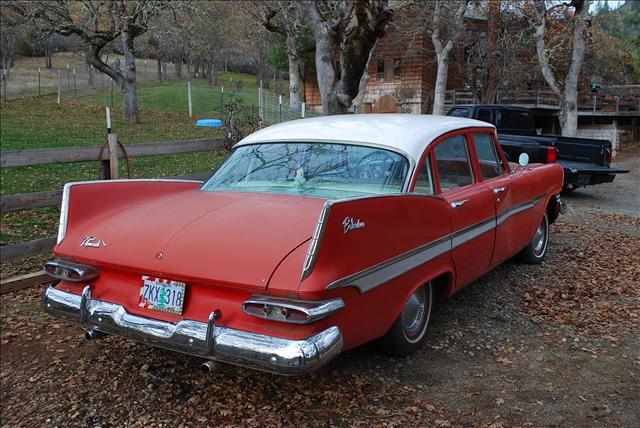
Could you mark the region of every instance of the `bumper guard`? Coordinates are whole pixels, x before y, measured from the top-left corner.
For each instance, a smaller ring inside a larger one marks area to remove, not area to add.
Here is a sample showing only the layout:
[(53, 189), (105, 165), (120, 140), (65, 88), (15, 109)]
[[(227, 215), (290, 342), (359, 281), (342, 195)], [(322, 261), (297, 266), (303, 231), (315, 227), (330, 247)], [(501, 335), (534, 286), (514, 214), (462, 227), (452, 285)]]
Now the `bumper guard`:
[(105, 301), (91, 299), (91, 286), (85, 287), (81, 296), (56, 289), (52, 284), (44, 292), (43, 303), (45, 311), (52, 315), (86, 327), (146, 344), (226, 363), (247, 367), (283, 375), (299, 375), (318, 369), (332, 359), (342, 350), (343, 341), (339, 327), (334, 326), (304, 340), (291, 340), (214, 325), (219, 312), (212, 312), (207, 323), (188, 319), (175, 323), (129, 314), (123, 306)]

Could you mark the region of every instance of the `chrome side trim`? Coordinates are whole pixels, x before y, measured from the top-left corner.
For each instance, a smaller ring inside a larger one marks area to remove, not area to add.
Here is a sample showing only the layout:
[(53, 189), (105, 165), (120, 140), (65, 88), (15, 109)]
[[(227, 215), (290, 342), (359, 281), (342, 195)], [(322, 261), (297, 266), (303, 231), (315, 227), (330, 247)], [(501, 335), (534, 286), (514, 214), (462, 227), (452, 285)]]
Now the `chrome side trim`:
[(521, 203), (512, 207), (508, 210), (506, 210), (497, 216), (496, 221), (497, 225), (499, 225), (513, 216), (528, 209), (530, 209), (537, 205), (546, 195), (543, 194), (537, 197), (532, 200)]
[(496, 228), (496, 217), (490, 217), (490, 218), (461, 230), (450, 235), (452, 242), (452, 249), (464, 244)]
[(451, 250), (451, 240), (449, 234), (444, 237), (392, 258), (366, 269), (333, 282), (326, 286), (326, 289), (332, 289), (349, 286), (355, 286), (361, 293), (365, 293), (403, 274), (408, 271), (425, 263)]
[[(298, 324), (309, 324), (321, 319), (325, 318), (335, 313), (345, 307), (344, 301), (339, 298), (322, 301), (304, 301), (287, 299), (268, 296), (256, 295), (252, 295), (243, 305), (243, 311), (249, 315), (260, 318), (289, 323)], [(301, 312), (306, 315), (306, 320), (282, 320), (270, 318), (268, 316), (247, 311), (246, 304), (269, 305), (276, 305)]]
[[(284, 375), (293, 375), (302, 374), (318, 369), (332, 359), (342, 350), (343, 342), (341, 331), (336, 325), (306, 339), (294, 340), (229, 328), (216, 325), (210, 320), (217, 318), (212, 314), (207, 322), (183, 320), (175, 324), (161, 320), (130, 314), (121, 305), (99, 300), (94, 300), (57, 289), (53, 286), (49, 286), (42, 297), (45, 311), (52, 315), (105, 333), (119, 336), (147, 344), (214, 360)], [(84, 321), (80, 320), (82, 313), (86, 314)]]
[(324, 289), (332, 289), (350, 286), (357, 287), (360, 293), (365, 293), (409, 271), (486, 233), (491, 231), (512, 216), (531, 208), (538, 204), (547, 195), (543, 194), (534, 199), (517, 205), (504, 212), (499, 216), (493, 216), (457, 232), (447, 235), (377, 264), (368, 268), (337, 280), (327, 285)]
[(328, 218), (331, 207), (334, 203), (331, 200), (324, 203), (322, 210), (320, 214), (309, 245), (306, 257), (304, 262), (303, 269), (300, 281), (302, 281), (308, 277), (312, 272), (316, 262), (319, 250), (319, 247), (326, 228), (326, 219)]
[(68, 213), (69, 198), (71, 187), (75, 185), (96, 184), (101, 184), (119, 182), (174, 182), (197, 183), (203, 183), (203, 181), (195, 180), (169, 179), (118, 179), (116, 180), (104, 180), (82, 181), (66, 183), (63, 188), (58, 232), (56, 245), (59, 245), (65, 238), (67, 229)]

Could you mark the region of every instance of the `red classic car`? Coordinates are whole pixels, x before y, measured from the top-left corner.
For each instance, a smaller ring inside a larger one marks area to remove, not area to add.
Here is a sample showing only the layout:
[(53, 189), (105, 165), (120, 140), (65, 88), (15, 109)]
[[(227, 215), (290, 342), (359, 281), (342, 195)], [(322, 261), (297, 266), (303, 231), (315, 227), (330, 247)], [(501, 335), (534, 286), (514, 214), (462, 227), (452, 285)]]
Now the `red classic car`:
[(44, 293), (44, 307), (50, 314), (86, 326), (88, 340), (110, 334), (206, 358), (202, 369), (211, 369), (215, 360), (283, 374), (298, 374), (319, 368), (341, 352), (376, 339), (389, 354), (406, 355), (418, 349), (424, 341), (435, 295), (450, 296), (500, 263), (519, 253), (525, 262), (540, 263), (546, 252), (550, 226), (560, 213), (563, 170), (559, 165), (508, 165), (497, 143), (495, 128), (483, 122), (452, 117), (420, 115), (345, 115), (300, 120), (269, 127), (253, 134), (238, 143), (224, 164), (205, 183), (175, 180), (129, 180), (68, 183), (64, 189), (55, 261), (47, 263), (44, 270), (57, 280)]

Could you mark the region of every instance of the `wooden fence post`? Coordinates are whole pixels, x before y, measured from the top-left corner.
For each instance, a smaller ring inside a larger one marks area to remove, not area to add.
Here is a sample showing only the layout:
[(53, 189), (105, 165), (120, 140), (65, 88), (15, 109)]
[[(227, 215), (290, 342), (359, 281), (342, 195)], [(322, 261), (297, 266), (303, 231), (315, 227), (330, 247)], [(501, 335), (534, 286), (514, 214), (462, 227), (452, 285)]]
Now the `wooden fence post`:
[(38, 67), (38, 96), (42, 95), (41, 94), (41, 69), (42, 68)]
[(109, 165), (110, 179), (114, 180), (119, 178), (118, 153), (118, 149), (117, 134), (110, 133), (108, 136)]

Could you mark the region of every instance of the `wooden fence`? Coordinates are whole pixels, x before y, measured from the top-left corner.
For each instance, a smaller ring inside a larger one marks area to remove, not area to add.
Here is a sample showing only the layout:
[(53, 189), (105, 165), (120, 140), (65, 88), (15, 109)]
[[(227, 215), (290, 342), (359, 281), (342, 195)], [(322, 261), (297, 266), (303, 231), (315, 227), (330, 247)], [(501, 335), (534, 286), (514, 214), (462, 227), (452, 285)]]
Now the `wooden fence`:
[[(85, 148), (60, 148), (6, 151), (1, 151), (0, 167), (9, 167), (89, 161), (97, 161), (99, 157), (100, 147), (87, 147)], [(183, 141), (163, 142), (128, 145), (126, 150), (129, 157), (142, 157), (217, 150), (223, 147), (224, 140), (197, 140), (193, 141)], [(4, 213), (59, 205), (62, 197), (62, 190), (40, 192), (5, 196), (0, 197), (0, 211)], [(16, 260), (50, 251), (55, 243), (55, 237), (48, 237), (21, 243), (2, 247), (2, 262)], [(211, 174), (209, 172), (178, 176), (169, 178), (204, 180)]]

